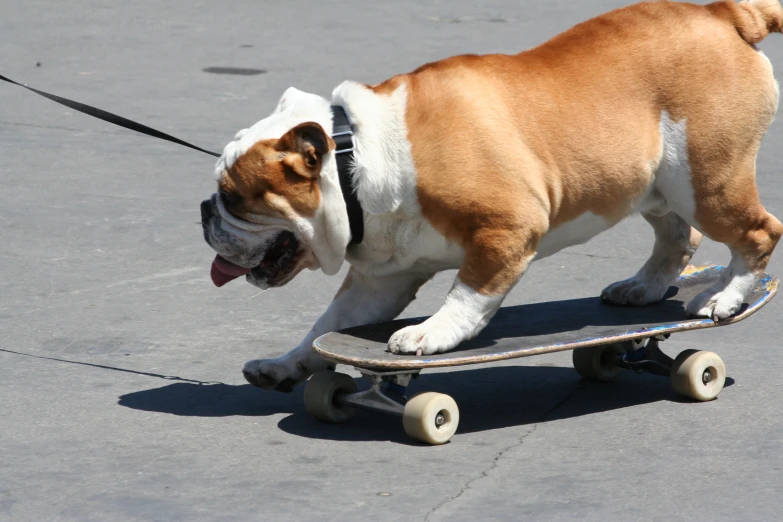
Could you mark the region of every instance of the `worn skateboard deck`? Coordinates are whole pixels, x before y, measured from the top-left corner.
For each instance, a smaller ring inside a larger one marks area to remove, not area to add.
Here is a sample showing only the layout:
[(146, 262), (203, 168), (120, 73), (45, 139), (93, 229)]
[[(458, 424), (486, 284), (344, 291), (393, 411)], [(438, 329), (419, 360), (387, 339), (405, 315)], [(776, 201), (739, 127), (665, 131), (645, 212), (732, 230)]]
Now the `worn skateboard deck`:
[(409, 319), (357, 327), (321, 336), (312, 344), (317, 353), (330, 361), (376, 371), (402, 371), (483, 363), (656, 336), (683, 331), (730, 325), (749, 317), (768, 302), (778, 291), (778, 278), (768, 274), (762, 278), (738, 313), (726, 320), (716, 323), (710, 319), (689, 317), (684, 307), (692, 298), (715, 283), (724, 267), (718, 266), (689, 266), (670, 288), (666, 298), (658, 303), (641, 307), (614, 306), (603, 303), (596, 297), (537, 303), (501, 308), (477, 338), (466, 342), (448, 353), (425, 356), (395, 355), (386, 351), (387, 342), (393, 333), (404, 327), (422, 322), (427, 318)]

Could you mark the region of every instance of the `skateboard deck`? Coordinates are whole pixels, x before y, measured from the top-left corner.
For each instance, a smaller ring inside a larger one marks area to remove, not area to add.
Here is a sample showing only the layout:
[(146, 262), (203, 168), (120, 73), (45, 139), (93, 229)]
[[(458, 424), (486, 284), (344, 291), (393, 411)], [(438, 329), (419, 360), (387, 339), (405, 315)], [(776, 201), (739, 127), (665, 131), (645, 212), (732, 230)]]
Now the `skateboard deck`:
[(324, 335), (315, 340), (313, 347), (318, 354), (330, 361), (376, 371), (400, 371), (476, 364), (653, 337), (684, 331), (731, 325), (748, 317), (767, 303), (777, 293), (779, 278), (764, 274), (739, 312), (730, 318), (716, 323), (711, 319), (689, 317), (684, 306), (694, 297), (717, 282), (724, 267), (711, 265), (707, 266), (689, 266), (670, 288), (665, 299), (658, 303), (640, 307), (609, 305), (594, 297), (535, 303), (501, 308), (479, 336), (462, 344), (448, 353), (422, 356), (390, 354), (387, 350), (387, 343), (392, 334), (403, 327), (420, 323), (427, 318), (408, 319), (356, 327)]
[(596, 297), (537, 303), (502, 308), (478, 337), (445, 354), (422, 356), (393, 355), (385, 350), (390, 336), (402, 327), (419, 323), (427, 318), (402, 320), (353, 328), (319, 337), (313, 344), (314, 350), (327, 360), (354, 366), (371, 384), (369, 389), (360, 390), (354, 379), (348, 375), (332, 371), (322, 371), (312, 376), (305, 388), (304, 403), (306, 410), (317, 419), (333, 423), (346, 422), (358, 408), (402, 416), (404, 431), (413, 439), (430, 444), (447, 443), (457, 431), (460, 415), (456, 402), (448, 395), (432, 392), (421, 393), (409, 399), (405, 393), (411, 380), (423, 369), (484, 363), (572, 349), (574, 370), (586, 380), (611, 381), (623, 368), (638, 373), (647, 372), (670, 378), (674, 390), (679, 396), (698, 401), (709, 401), (716, 398), (725, 385), (726, 369), (719, 355), (708, 351), (686, 350), (673, 359), (659, 349), (659, 342), (676, 332), (730, 325), (749, 317), (767, 303), (778, 290), (778, 278), (766, 274), (760, 279), (739, 311), (732, 317), (717, 323), (710, 319), (689, 317), (684, 306), (694, 297), (717, 282), (724, 266), (688, 266), (661, 302), (641, 307), (614, 306), (603, 303)]

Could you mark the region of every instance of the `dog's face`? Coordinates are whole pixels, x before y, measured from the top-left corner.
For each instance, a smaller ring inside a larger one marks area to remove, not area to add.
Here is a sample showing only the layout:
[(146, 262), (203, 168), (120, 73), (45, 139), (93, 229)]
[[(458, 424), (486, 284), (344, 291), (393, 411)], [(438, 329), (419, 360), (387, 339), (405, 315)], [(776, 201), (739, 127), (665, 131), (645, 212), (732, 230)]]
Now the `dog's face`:
[(217, 253), (211, 272), (213, 282), (219, 287), (244, 274), (249, 282), (261, 288), (283, 286), (305, 268), (321, 268), (328, 273), (335, 273), (341, 264), (347, 240), (330, 230), (336, 224), (328, 215), (336, 196), (342, 201), (341, 193), (335, 194), (336, 170), (333, 151), (336, 145), (321, 124), (307, 120), (307, 116), (322, 116), (324, 102), (329, 119), (325, 124), (331, 129), (329, 106), (322, 98), (289, 89), (272, 115), (250, 128), (239, 132), (234, 141), (228, 144), (216, 166), (217, 192), (201, 203), (202, 224), (205, 240)]

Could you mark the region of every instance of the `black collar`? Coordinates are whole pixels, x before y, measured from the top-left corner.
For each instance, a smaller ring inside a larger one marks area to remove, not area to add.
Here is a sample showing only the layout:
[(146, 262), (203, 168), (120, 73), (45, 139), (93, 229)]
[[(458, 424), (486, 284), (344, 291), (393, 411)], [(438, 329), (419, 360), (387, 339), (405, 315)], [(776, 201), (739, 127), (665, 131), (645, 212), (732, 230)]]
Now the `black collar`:
[(333, 105), (331, 107), (333, 118), (333, 127), (332, 138), (336, 144), (335, 155), (340, 184), (345, 202), (351, 233), (350, 245), (360, 244), (363, 240), (364, 232), (363, 210), (357, 197), (352, 174), (354, 151), (353, 131), (345, 111), (341, 106)]

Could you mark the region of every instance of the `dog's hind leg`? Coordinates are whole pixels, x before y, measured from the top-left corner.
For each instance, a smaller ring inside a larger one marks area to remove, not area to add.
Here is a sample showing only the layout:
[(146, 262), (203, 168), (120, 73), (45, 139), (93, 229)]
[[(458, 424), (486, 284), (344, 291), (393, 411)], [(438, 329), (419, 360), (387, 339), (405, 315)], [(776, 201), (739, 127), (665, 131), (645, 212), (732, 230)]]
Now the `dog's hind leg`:
[(690, 261), (701, 241), (702, 234), (690, 226), (687, 222), (674, 212), (670, 212), (662, 216), (643, 214), (643, 216), (653, 228), (655, 235), (655, 243), (650, 258), (633, 277), (611, 284), (602, 291), (601, 299), (606, 302), (622, 305), (644, 305), (661, 300), (672, 283)]
[(695, 297), (687, 306), (688, 312), (696, 316), (712, 318), (717, 321), (725, 319), (736, 313), (747, 298), (766, 268), (771, 254), (783, 233), (783, 226), (780, 221), (766, 211), (760, 202), (755, 184), (755, 153), (743, 161), (722, 169), (710, 169), (710, 185), (703, 183), (700, 189), (702, 196), (698, 199), (696, 219), (705, 235), (711, 239), (725, 244), (731, 252), (731, 261), (716, 284)]

